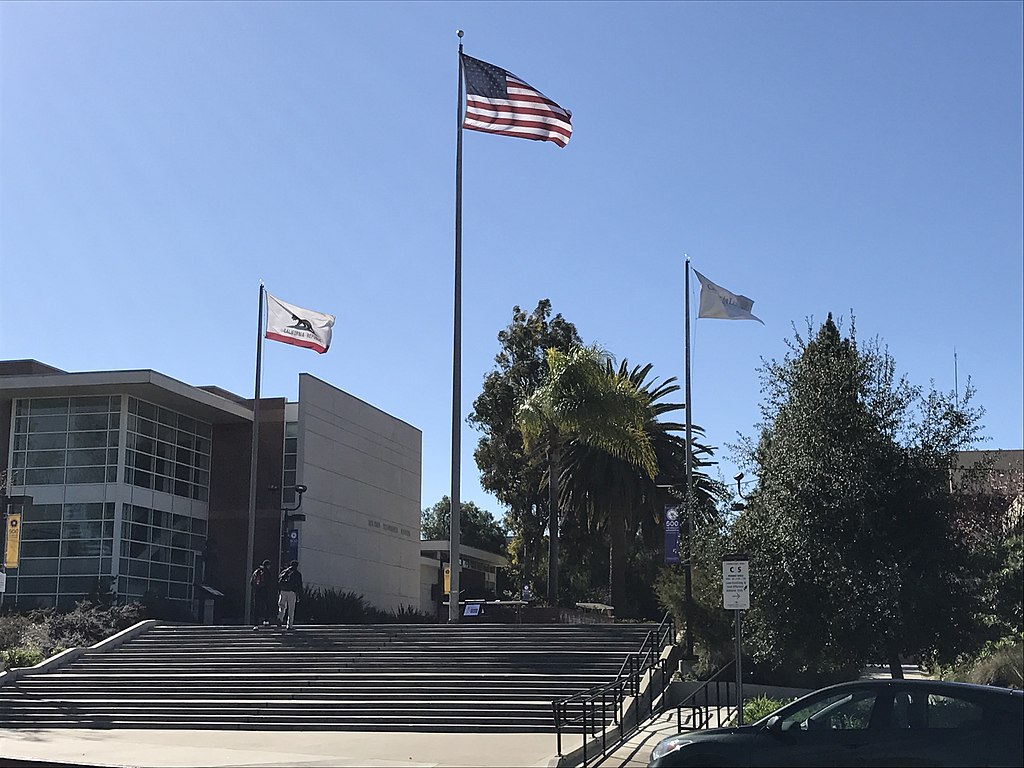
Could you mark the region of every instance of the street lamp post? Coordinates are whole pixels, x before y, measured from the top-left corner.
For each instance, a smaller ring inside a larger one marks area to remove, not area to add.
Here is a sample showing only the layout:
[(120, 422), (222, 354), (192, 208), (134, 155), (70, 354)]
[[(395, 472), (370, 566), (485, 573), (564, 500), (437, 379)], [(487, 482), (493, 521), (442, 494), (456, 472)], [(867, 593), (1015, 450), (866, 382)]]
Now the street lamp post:
[[(285, 536), (285, 524), (288, 522), (300, 522), (306, 519), (305, 514), (294, 514), (301, 507), (303, 494), (308, 491), (308, 486), (299, 484), (292, 487), (297, 497), (297, 500), (294, 507), (286, 507), (282, 505), (281, 510), (281, 518), (279, 522), (279, 571), (284, 568), (285, 552), (286, 545)], [(282, 490), (279, 486), (270, 486), (270, 491), (275, 491)]]

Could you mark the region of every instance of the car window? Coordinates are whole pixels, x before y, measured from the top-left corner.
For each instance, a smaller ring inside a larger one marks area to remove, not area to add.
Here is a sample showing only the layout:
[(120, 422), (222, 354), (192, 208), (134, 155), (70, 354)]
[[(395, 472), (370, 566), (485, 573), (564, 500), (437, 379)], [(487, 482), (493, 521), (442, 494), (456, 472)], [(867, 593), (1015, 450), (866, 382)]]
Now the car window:
[(829, 695), (804, 704), (801, 708), (787, 714), (783, 719), (781, 724), (782, 730), (858, 730), (868, 728), (876, 699), (876, 692), (864, 690)]
[(983, 708), (980, 704), (960, 698), (936, 694), (929, 694), (927, 701), (927, 720), (926, 727), (930, 729), (965, 728), (981, 727), (985, 721)]

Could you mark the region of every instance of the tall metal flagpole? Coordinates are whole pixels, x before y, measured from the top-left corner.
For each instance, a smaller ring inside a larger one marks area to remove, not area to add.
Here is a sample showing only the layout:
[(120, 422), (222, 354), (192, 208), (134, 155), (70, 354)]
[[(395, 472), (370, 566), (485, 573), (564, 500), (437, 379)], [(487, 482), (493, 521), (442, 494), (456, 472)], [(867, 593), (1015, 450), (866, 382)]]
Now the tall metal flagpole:
[(685, 260), (685, 434), (686, 512), (686, 535), (684, 573), (686, 619), (684, 636), (687, 661), (693, 659), (693, 644), (692, 623), (693, 611), (692, 588), (692, 575), (693, 495), (692, 472), (692, 418), (691, 375), (690, 318), (690, 260), (687, 254)]
[(463, 31), (458, 29), (459, 42), (456, 181), (454, 299), (453, 378), (452, 409), (452, 444), (450, 542), (449, 565), (450, 569), (449, 592), (449, 622), (459, 622), (459, 574), (461, 535), (460, 517), (461, 509), (460, 491), (461, 457), (461, 344), (462, 232), (462, 147), (463, 131), (462, 127), (463, 93), (462, 43)]
[(263, 308), (264, 286), (261, 280), (259, 288), (257, 346), (255, 372), (255, 388), (253, 406), (253, 415), (250, 470), (249, 479), (248, 525), (245, 580), (246, 585), (245, 596), (245, 623), (249, 624), (252, 619), (252, 585), (249, 577), (253, 573), (256, 508), (256, 492), (261, 382), (262, 346), (263, 336)]

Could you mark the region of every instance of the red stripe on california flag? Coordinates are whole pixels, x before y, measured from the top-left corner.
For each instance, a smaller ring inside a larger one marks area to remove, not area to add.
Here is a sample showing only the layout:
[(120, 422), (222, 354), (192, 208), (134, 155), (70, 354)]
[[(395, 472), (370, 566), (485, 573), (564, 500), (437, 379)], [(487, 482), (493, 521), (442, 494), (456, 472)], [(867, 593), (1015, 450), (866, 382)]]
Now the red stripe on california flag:
[(314, 350), (322, 354), (328, 350), (323, 345), (310, 341), (301, 340), (291, 336), (279, 334), (270, 331), (266, 331), (265, 338), (297, 346)]

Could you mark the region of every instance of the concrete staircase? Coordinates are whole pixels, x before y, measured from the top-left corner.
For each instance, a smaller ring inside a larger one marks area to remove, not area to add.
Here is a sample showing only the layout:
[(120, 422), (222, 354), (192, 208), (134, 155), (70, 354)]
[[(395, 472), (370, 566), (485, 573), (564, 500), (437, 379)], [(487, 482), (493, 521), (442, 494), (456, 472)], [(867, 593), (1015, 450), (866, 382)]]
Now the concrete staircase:
[(653, 625), (388, 625), (299, 627), (287, 632), (274, 628), (187, 626), (157, 626), (107, 653), (86, 653), (66, 666), (41, 674), (29, 674), (0, 689), (0, 727), (275, 729), (471, 732), (553, 732), (552, 701), (613, 680), (627, 655), (638, 650)]

